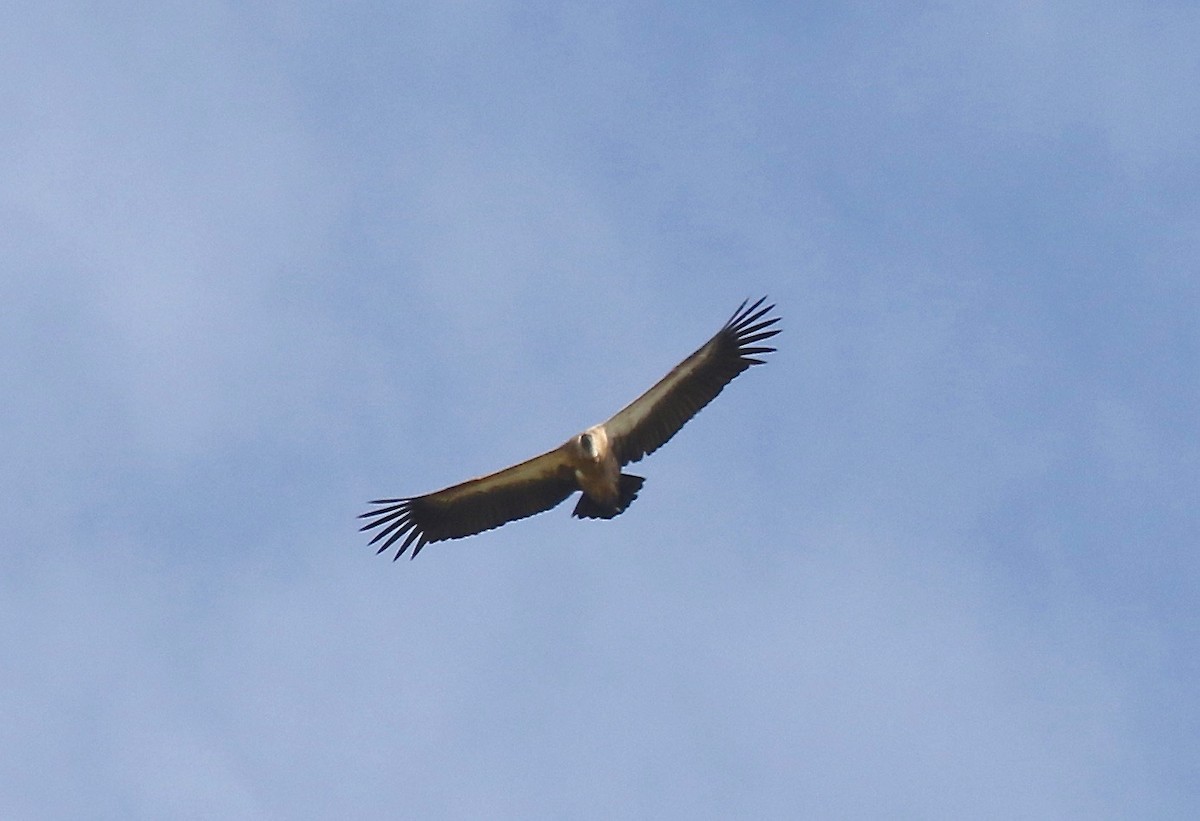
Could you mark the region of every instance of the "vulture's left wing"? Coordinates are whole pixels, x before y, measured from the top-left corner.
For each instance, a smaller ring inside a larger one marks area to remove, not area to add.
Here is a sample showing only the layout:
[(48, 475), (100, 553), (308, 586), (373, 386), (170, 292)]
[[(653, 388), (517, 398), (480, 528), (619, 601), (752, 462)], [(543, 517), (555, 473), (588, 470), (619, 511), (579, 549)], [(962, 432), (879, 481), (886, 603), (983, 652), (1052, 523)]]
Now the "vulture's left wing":
[(779, 317), (763, 319), (775, 306), (761, 307), (764, 297), (748, 307), (746, 301), (708, 342), (676, 367), (649, 390), (606, 422), (604, 427), (621, 465), (636, 462), (665, 444), (697, 413), (717, 396), (729, 382), (749, 367), (765, 361), (756, 357), (776, 349), (755, 344), (777, 335), (781, 329), (770, 327), (779, 321)]

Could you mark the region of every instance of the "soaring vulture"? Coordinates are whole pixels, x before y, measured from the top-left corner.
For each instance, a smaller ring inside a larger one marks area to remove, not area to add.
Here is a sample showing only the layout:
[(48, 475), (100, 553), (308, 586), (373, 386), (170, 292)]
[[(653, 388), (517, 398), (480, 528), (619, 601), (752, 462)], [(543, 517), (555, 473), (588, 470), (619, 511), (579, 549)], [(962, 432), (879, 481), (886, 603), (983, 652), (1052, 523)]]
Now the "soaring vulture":
[(380, 506), (358, 517), (368, 520), (361, 530), (379, 529), (369, 544), (383, 541), (377, 552), (381, 553), (403, 538), (394, 560), (414, 544), (413, 557), (428, 543), (473, 535), (553, 508), (576, 491), (583, 491), (572, 513), (573, 517), (610, 519), (622, 513), (637, 496), (645, 479), (620, 472), (623, 466), (638, 461), (670, 440), (681, 427), (720, 393), (727, 384), (752, 365), (764, 363), (756, 356), (776, 350), (757, 344), (778, 334), (779, 317), (765, 318), (775, 305), (762, 306), (765, 296), (747, 307), (748, 299), (710, 340), (670, 371), (664, 378), (610, 419), (575, 436), (553, 450), (506, 469), (421, 496), (375, 500), (371, 504)]

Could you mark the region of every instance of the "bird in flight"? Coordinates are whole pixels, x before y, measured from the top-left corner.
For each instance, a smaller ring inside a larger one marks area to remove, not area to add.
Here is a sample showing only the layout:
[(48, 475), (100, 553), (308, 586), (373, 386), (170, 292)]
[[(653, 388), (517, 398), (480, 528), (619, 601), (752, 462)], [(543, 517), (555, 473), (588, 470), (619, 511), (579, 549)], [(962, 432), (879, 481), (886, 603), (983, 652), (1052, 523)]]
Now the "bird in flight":
[(644, 483), (643, 477), (620, 472), (622, 467), (641, 460), (671, 439), (690, 419), (718, 395), (728, 383), (751, 366), (765, 363), (758, 356), (776, 350), (758, 344), (780, 333), (778, 317), (767, 317), (775, 305), (762, 306), (765, 296), (747, 307), (747, 299), (711, 339), (679, 364), (651, 388), (604, 423), (588, 428), (554, 449), (503, 470), (421, 496), (374, 500), (375, 508), (358, 517), (367, 520), (361, 531), (379, 529), (369, 544), (381, 543), (378, 554), (403, 539), (393, 561), (413, 546), (413, 558), (426, 544), (473, 535), (554, 508), (576, 491), (583, 491), (571, 515), (581, 518), (610, 519), (622, 513), (637, 496)]

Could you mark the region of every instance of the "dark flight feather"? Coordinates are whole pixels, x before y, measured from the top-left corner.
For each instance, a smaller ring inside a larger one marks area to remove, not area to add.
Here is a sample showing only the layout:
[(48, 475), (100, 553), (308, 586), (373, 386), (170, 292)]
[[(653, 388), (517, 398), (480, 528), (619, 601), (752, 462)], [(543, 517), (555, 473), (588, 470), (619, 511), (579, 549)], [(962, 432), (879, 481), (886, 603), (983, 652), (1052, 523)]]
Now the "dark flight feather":
[(358, 516), (369, 521), (360, 528), (364, 531), (381, 528), (371, 540), (370, 545), (383, 541), (377, 552), (384, 552), (400, 539), (404, 540), (394, 558), (398, 558), (414, 544), (413, 557), (428, 543), (473, 535), (553, 508), (579, 489), (570, 469), (557, 456), (556, 450), (496, 473), (418, 497), (376, 500), (370, 503), (383, 506)]
[(640, 397), (612, 417), (605, 425), (621, 465), (639, 461), (666, 443), (697, 413), (714, 399), (734, 378), (753, 365), (765, 363), (757, 355), (773, 352), (776, 348), (754, 345), (781, 332), (770, 327), (779, 321), (778, 317), (763, 319), (775, 306), (761, 307), (764, 297), (748, 307), (745, 301), (723, 327), (705, 344)]

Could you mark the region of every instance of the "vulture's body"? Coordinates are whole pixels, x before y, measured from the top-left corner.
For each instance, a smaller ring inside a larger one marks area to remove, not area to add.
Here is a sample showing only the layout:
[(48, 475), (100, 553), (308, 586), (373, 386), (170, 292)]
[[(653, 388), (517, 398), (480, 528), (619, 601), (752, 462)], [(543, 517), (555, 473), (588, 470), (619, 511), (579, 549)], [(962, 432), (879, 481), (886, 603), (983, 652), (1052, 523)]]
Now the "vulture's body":
[(473, 479), (423, 496), (377, 500), (377, 508), (359, 516), (368, 520), (362, 530), (379, 529), (370, 543), (382, 542), (379, 553), (403, 538), (395, 559), (414, 544), (413, 557), (429, 542), (465, 537), (550, 509), (577, 491), (583, 491), (572, 514), (577, 517), (609, 519), (623, 512), (636, 497), (645, 479), (620, 472), (623, 466), (638, 461), (664, 444), (695, 414), (717, 396), (730, 381), (752, 365), (764, 363), (757, 356), (775, 350), (755, 344), (779, 334), (778, 317), (764, 318), (775, 306), (761, 307), (764, 297), (748, 307), (744, 302), (727, 323), (707, 342), (649, 390), (610, 419), (575, 436), (553, 450), (493, 474)]

